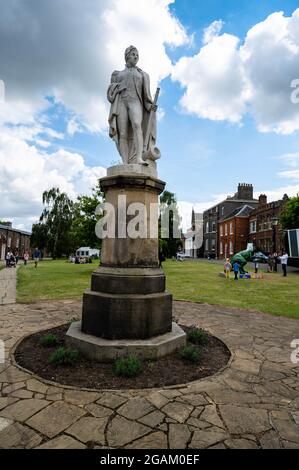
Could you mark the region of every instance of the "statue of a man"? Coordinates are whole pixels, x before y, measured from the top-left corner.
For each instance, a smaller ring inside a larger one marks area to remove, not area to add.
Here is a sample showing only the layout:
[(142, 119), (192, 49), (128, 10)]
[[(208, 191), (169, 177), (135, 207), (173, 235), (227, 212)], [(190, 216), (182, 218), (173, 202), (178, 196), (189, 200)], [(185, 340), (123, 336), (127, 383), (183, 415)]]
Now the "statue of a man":
[(126, 66), (124, 70), (120, 71), (113, 71), (111, 78), (111, 83), (108, 89), (107, 96), (111, 105), (109, 117), (109, 135), (116, 143), (118, 151), (122, 158), (124, 164), (136, 163), (139, 164), (147, 164), (145, 159), (149, 158), (149, 149), (155, 149), (155, 155), (158, 155), (153, 160), (159, 157), (159, 150), (154, 148), (156, 137), (156, 112), (157, 107), (153, 102), (150, 92), (150, 83), (148, 74), (136, 66), (139, 59), (138, 49), (131, 45), (125, 50), (125, 58)]

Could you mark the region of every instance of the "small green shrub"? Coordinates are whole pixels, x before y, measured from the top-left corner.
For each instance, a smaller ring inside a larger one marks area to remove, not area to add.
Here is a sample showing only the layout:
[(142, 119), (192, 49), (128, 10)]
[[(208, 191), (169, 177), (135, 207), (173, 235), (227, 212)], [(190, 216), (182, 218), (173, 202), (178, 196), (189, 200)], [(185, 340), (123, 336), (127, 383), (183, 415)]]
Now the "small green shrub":
[(50, 364), (55, 366), (62, 365), (74, 365), (74, 364), (79, 358), (79, 352), (75, 349), (63, 347), (59, 347), (49, 358), (49, 362)]
[(117, 376), (127, 377), (134, 377), (136, 376), (140, 373), (141, 369), (141, 362), (139, 358), (135, 356), (129, 356), (125, 357), (121, 357), (115, 361), (114, 371)]
[(198, 349), (194, 346), (192, 345), (188, 345), (183, 347), (179, 350), (179, 354), (182, 359), (187, 360), (191, 362), (198, 362), (200, 357), (200, 353)]
[(49, 347), (55, 346), (59, 344), (59, 340), (58, 338), (55, 334), (50, 333), (43, 335), (40, 339), (40, 343), (42, 346)]
[(192, 327), (189, 331), (187, 335), (188, 340), (193, 343), (196, 344), (206, 344), (208, 339), (208, 337), (206, 333), (203, 329), (194, 327)]

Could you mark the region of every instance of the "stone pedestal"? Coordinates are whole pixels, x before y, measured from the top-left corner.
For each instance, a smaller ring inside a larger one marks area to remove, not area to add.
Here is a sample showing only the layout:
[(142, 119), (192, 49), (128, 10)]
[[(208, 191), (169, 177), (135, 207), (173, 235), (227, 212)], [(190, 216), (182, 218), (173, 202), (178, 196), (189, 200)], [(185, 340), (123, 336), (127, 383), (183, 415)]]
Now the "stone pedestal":
[[(105, 200), (114, 209), (112, 218), (115, 222), (114, 236), (102, 239), (101, 266), (92, 274), (91, 289), (84, 292), (81, 331), (78, 335), (78, 326), (69, 330), (68, 334), (70, 341), (86, 355), (101, 360), (113, 359), (119, 355), (128, 354), (130, 350), (134, 353), (137, 340), (139, 354), (144, 343), (144, 355), (148, 351), (154, 352), (155, 357), (168, 354), (185, 343), (185, 335), (180, 328), (172, 325), (172, 296), (165, 291), (165, 275), (159, 267), (158, 250), (158, 197), (165, 187), (165, 183), (153, 176), (153, 170), (140, 165), (121, 165), (108, 169), (108, 176), (101, 179), (100, 183), (105, 195)], [(95, 353), (95, 348), (105, 349), (106, 352)], [(109, 343), (112, 349), (108, 354)], [(90, 337), (96, 337), (92, 342)], [(95, 340), (100, 338), (104, 341)]]

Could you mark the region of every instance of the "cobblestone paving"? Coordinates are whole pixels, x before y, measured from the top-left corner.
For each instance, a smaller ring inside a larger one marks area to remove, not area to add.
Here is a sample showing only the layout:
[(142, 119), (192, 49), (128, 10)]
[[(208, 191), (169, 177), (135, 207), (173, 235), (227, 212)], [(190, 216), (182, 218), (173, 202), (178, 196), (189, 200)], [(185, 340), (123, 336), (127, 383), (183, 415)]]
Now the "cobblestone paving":
[(299, 321), (223, 307), (192, 303), (174, 302), (174, 313), (177, 320), (184, 325), (197, 325), (206, 329), (226, 343), (233, 353), (233, 358), (228, 368), (212, 377), (184, 385), (151, 390), (87, 391), (48, 384), (24, 372), (14, 365), (8, 351), (22, 337), (39, 330), (62, 324), (81, 314), (81, 303), (72, 301), (55, 301), (25, 305), (17, 304), (0, 307), (0, 339), (5, 341), (7, 355), (5, 364), (0, 365), (0, 448), (167, 448), (175, 449), (188, 448), (299, 448), (299, 366), (290, 361), (291, 341), (299, 336)]
[(16, 272), (19, 266), (16, 268), (5, 268), (0, 270), (0, 305), (12, 304), (16, 302)]

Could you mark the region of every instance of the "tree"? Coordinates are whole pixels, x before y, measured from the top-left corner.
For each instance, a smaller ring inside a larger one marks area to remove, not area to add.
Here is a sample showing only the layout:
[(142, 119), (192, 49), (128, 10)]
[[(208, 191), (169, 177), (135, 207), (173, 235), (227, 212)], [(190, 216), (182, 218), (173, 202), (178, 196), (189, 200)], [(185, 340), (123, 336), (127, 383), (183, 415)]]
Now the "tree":
[[(177, 200), (174, 193), (165, 190), (160, 197), (160, 207), (159, 230), (159, 237), (160, 241), (159, 244), (160, 249), (165, 257), (170, 258), (176, 255), (178, 249), (182, 246), (181, 233), (179, 228), (181, 221), (181, 219), (177, 205)], [(164, 233), (163, 226), (167, 223), (168, 227), (164, 227), (164, 229), (168, 229), (168, 236), (165, 237), (163, 231)], [(178, 233), (181, 235), (178, 237)]]
[(101, 242), (95, 233), (95, 227), (97, 222), (101, 216), (96, 214), (96, 208), (103, 200), (103, 194), (99, 188), (93, 188), (91, 196), (80, 196), (78, 197), (74, 207), (74, 215), (71, 227), (70, 236), (72, 240), (73, 247), (76, 249), (82, 246), (85, 246), (93, 248), (100, 248)]
[(30, 239), (30, 243), (32, 247), (37, 247), (42, 250), (46, 248), (48, 239), (47, 227), (46, 225), (41, 223), (36, 223), (38, 224), (33, 224), (32, 229), (32, 233)]
[(70, 235), (70, 231), (73, 218), (74, 206), (73, 202), (66, 193), (60, 192), (59, 188), (54, 187), (43, 193), (43, 202), (46, 206), (44, 209), (40, 218), (40, 222), (45, 225), (47, 233), (47, 250), (52, 253), (53, 258), (59, 257), (63, 254), (68, 255), (72, 250)]
[(289, 199), (286, 204), (281, 214), (280, 218), (282, 226), (285, 229), (294, 229), (299, 228), (299, 194), (297, 194), (297, 196)]

